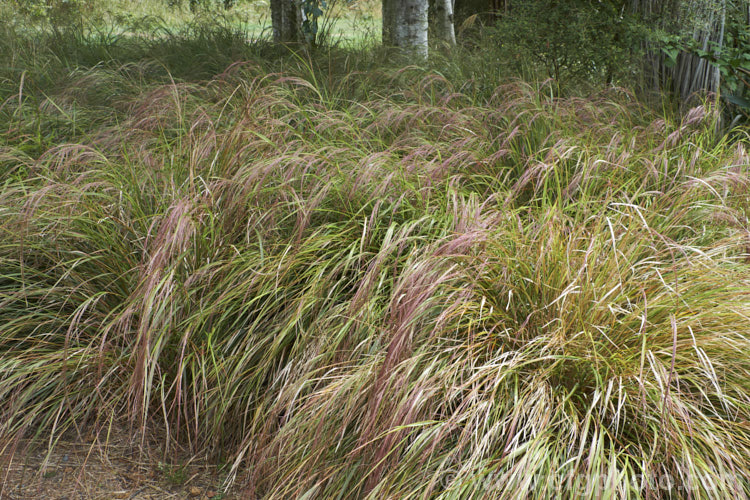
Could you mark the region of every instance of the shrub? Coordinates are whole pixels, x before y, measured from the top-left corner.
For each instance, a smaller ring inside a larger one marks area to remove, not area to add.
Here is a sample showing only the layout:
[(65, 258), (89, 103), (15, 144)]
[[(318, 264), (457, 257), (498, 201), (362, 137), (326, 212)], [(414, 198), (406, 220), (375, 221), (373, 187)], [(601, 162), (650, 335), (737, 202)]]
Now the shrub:
[(501, 15), (496, 25), (488, 31), (493, 40), (501, 47), (503, 55), (518, 71), (528, 71), (527, 64), (539, 69), (562, 84), (574, 82), (630, 83), (639, 64), (638, 38), (642, 32), (640, 26), (613, 2), (590, 2), (586, 0), (561, 2), (556, 0), (534, 0), (514, 4), (509, 12)]

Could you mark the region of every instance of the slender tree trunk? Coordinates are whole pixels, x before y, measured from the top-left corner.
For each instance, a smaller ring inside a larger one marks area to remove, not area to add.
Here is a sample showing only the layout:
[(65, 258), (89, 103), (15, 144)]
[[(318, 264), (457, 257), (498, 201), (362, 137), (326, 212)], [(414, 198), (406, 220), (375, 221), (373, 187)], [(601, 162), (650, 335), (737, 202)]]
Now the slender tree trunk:
[(432, 16), (430, 20), (431, 26), (431, 32), (435, 37), (436, 41), (446, 43), (451, 46), (456, 44), (454, 24), (454, 0), (431, 0), (431, 10)]
[(395, 6), (398, 0), (382, 0), (382, 44), (388, 46), (393, 46), (395, 45), (392, 31), (395, 25), (394, 17), (395, 11)]
[(302, 18), (301, 8), (297, 0), (270, 0), (271, 10), (272, 25), (274, 41), (281, 43), (296, 43), (301, 42), (303, 38), (301, 30)]
[(428, 54), (428, 0), (383, 0), (383, 43), (390, 46), (397, 47), (419, 58), (426, 58)]
[(273, 36), (273, 40), (276, 42), (280, 42), (282, 37), (281, 35), (282, 25), (282, 0), (270, 0), (271, 16), (271, 21)]

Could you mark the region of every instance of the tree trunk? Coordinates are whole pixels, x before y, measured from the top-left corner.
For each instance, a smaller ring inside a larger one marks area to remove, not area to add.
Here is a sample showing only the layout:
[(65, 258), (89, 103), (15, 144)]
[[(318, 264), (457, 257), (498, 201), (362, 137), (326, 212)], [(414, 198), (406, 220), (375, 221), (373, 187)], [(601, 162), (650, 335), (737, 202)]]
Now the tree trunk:
[(431, 0), (432, 14), (430, 21), (432, 26), (431, 33), (434, 36), (436, 41), (446, 43), (450, 46), (456, 45), (456, 41), (454, 25), (454, 0)]
[(419, 58), (426, 58), (428, 54), (428, 0), (383, 0), (382, 8), (383, 14), (383, 44), (390, 46), (397, 47)]
[(392, 31), (395, 24), (394, 20), (395, 6), (398, 0), (382, 0), (382, 44), (388, 46), (394, 46), (393, 36)]
[(300, 6), (297, 0), (270, 0), (273, 35), (274, 41), (281, 43), (297, 43), (303, 40), (301, 27), (302, 21), (302, 15)]

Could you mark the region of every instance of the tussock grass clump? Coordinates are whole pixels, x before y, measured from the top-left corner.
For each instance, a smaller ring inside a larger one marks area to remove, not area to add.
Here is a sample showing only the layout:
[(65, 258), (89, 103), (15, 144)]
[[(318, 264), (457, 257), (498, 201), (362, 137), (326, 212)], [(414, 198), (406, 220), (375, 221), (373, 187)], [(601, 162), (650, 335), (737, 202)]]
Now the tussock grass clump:
[[(52, 445), (64, 432), (123, 420), (142, 432), (161, 429), (170, 443), (230, 463), (228, 482), (238, 480), (254, 497), (429, 497), (610, 496), (638, 498), (669, 495), (663, 477), (701, 497), (750, 495), (749, 370), (750, 267), (748, 263), (748, 157), (743, 145), (715, 137), (715, 111), (706, 104), (677, 119), (655, 113), (618, 88), (585, 99), (552, 97), (545, 87), (510, 81), (485, 97), (465, 93), (449, 79), (414, 68), (332, 77), (300, 57), (280, 73), (270, 73), (258, 63), (236, 64), (207, 82), (146, 82), (133, 77), (148, 65), (70, 70), (78, 85), (24, 97), (21, 90), (5, 100), (1, 112), (14, 119), (2, 133), (0, 204), (0, 433), (7, 438), (35, 437)], [(89, 110), (93, 120), (62, 138), (39, 133), (58, 113), (70, 124), (75, 109)], [(111, 114), (97, 122), (92, 102), (106, 102)], [(131, 89), (113, 97), (97, 87)]]

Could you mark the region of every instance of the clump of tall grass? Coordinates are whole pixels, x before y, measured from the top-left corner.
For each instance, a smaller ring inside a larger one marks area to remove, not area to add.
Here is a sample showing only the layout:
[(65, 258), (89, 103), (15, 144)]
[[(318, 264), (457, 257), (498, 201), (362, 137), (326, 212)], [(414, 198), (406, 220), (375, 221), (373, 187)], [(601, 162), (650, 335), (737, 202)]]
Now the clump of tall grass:
[[(618, 88), (587, 98), (557, 98), (543, 86), (510, 81), (487, 95), (465, 93), (447, 78), (415, 68), (354, 73), (345, 78), (316, 70), (313, 60), (290, 56), (285, 73), (268, 73), (259, 61), (234, 65), (207, 82), (134, 82), (130, 67), (75, 72), (81, 94), (65, 101), (71, 87), (35, 101), (18, 92), (6, 98), (2, 112), (14, 117), (14, 125), (1, 133), (0, 169), (9, 174), (0, 189), (0, 434), (9, 438), (33, 437), (52, 445), (63, 433), (122, 421), (141, 431), (163, 429), (168, 442), (231, 463), (231, 476), (256, 496), (288, 497), (522, 496), (577, 495), (582, 480), (584, 497), (665, 495), (660, 482), (640, 485), (637, 480), (670, 477), (676, 486), (695, 487), (698, 495), (747, 495), (750, 464), (748, 330), (750, 279), (748, 260), (748, 157), (743, 145), (715, 137), (715, 111), (705, 104), (681, 118), (658, 115)], [(99, 85), (132, 85), (131, 91), (106, 99), (117, 115), (79, 133), (29, 144), (30, 124), (47, 123), (47, 115), (92, 97)], [(731, 477), (713, 488), (695, 478)]]

